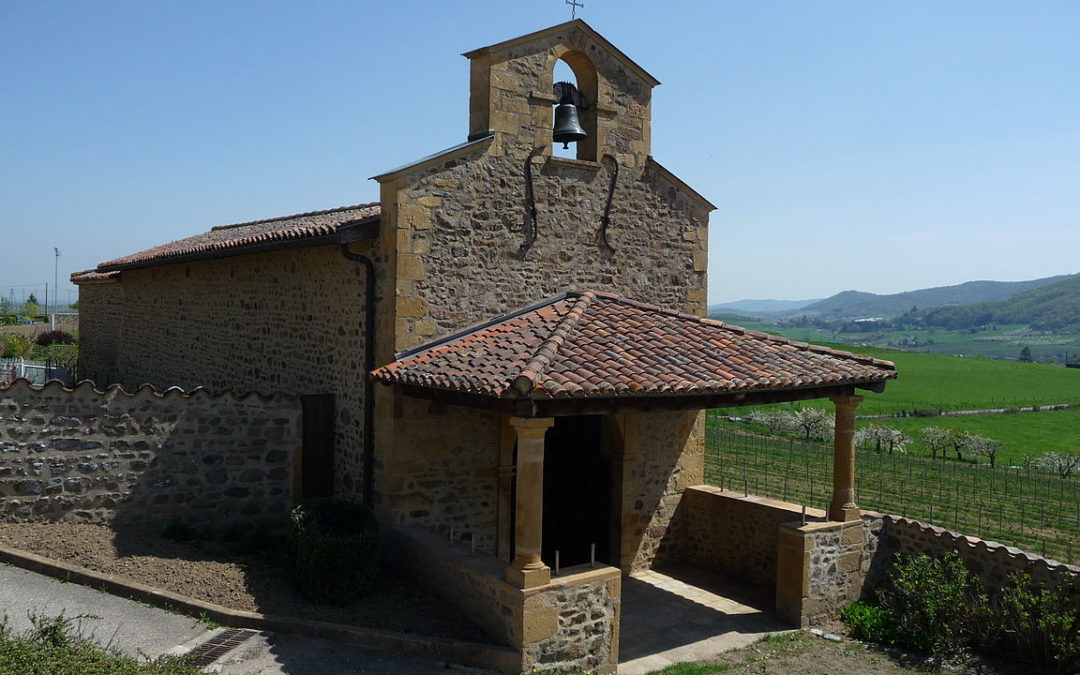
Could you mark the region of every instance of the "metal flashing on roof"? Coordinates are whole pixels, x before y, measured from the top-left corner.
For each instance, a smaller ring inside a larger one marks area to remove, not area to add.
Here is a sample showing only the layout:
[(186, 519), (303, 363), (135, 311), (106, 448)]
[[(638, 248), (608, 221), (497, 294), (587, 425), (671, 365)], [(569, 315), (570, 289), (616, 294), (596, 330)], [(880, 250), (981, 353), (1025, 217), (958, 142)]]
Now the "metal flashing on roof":
[(424, 166), (450, 160), (486, 143), (490, 143), (494, 138), (494, 131), (466, 141), (433, 154), (395, 168), (391, 170), (371, 177), (372, 180), (383, 182), (406, 172), (414, 171)]

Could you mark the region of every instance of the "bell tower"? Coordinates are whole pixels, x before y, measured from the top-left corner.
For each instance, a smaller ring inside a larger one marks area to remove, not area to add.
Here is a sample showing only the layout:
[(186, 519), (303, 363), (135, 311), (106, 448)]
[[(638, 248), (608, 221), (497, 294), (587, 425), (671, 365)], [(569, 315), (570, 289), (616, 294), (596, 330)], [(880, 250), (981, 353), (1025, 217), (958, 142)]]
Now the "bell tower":
[[(556, 123), (569, 124), (569, 115), (576, 112), (576, 122), (585, 136), (577, 141), (577, 159), (595, 162), (610, 154), (624, 167), (643, 167), (650, 152), (650, 117), (651, 89), (660, 82), (635, 63), (582, 20), (575, 20), (464, 54), (471, 62), (469, 139), (476, 139), (492, 133), (501, 138), (504, 149), (515, 155), (526, 154), (541, 145), (547, 145), (542, 154), (550, 156), (552, 146), (553, 110), (558, 109)], [(572, 94), (554, 81), (553, 73), (559, 61), (569, 66), (576, 78)]]

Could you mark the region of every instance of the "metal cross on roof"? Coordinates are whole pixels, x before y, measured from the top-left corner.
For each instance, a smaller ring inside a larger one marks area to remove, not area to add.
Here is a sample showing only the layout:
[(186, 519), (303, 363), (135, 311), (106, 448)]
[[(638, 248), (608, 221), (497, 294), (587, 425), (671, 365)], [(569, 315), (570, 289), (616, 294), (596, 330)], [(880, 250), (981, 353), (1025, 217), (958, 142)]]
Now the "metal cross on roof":
[(578, 7), (582, 7), (586, 6), (582, 3), (579, 3), (574, 0), (565, 0), (565, 4), (572, 6), (572, 20), (576, 18), (576, 10)]

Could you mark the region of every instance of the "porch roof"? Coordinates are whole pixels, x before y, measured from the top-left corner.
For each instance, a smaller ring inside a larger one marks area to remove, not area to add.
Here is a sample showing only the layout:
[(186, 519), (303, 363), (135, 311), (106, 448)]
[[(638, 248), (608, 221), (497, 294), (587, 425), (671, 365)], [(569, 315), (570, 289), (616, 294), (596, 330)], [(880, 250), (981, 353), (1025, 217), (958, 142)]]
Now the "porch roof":
[(796, 341), (649, 305), (604, 292), (590, 291), (567, 293), (398, 354), (395, 361), (371, 372), (381, 383), (402, 385), (409, 394), (471, 406), (500, 409), (522, 416), (541, 416), (651, 409), (693, 409), (849, 395), (857, 388), (882, 391), (886, 381), (897, 376), (893, 363)]

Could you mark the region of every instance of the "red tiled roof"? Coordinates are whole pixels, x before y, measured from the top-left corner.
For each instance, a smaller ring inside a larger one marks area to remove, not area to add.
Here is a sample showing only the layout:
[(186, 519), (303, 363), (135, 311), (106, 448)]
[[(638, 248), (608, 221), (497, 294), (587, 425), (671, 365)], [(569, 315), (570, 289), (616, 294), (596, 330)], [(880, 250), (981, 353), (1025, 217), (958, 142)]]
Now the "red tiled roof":
[(215, 227), (207, 232), (175, 241), (99, 264), (96, 268), (98, 272), (143, 265), (167, 263), (171, 259), (206, 253), (239, 249), (271, 243), (305, 239), (334, 234), (341, 225), (377, 221), (381, 212), (379, 203), (369, 203), (270, 219)]
[(83, 270), (85, 271), (75, 272), (70, 275), (70, 281), (75, 284), (86, 284), (110, 282), (118, 279), (120, 275), (120, 271), (106, 272), (98, 272), (94, 270)]
[(496, 320), (470, 331), (423, 346), (372, 372), (379, 381), (502, 398), (561, 398), (715, 394), (875, 384), (897, 377), (893, 363), (743, 329), (717, 321), (671, 311), (601, 292), (570, 293), (529, 309)]

